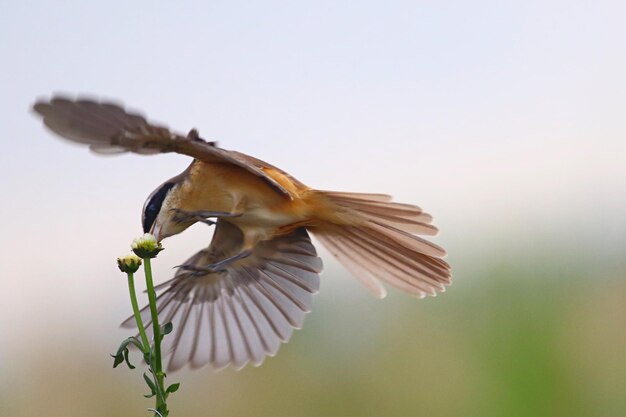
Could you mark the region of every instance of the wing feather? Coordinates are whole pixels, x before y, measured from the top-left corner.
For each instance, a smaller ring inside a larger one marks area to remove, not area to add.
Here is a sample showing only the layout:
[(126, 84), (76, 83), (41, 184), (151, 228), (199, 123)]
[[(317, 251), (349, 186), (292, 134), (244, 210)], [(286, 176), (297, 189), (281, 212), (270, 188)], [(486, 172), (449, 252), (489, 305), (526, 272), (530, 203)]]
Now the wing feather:
[[(266, 356), (274, 356), (282, 342), (288, 341), (294, 329), (302, 326), (306, 314), (311, 310), (313, 294), (317, 293), (322, 265), (305, 229), (298, 229), (291, 234), (260, 243), (250, 256), (227, 266), (225, 271), (217, 273), (193, 273), (180, 269), (174, 278), (158, 287), (157, 306), (162, 323), (173, 322), (173, 334), (164, 338), (163, 351), (169, 354), (168, 371), (178, 370), (188, 364), (194, 369), (209, 364), (218, 369), (231, 365), (238, 370), (250, 362), (258, 366)], [(218, 220), (213, 240), (209, 248), (196, 253), (186, 262), (201, 267), (223, 259), (239, 249), (242, 243), (242, 235), (238, 228), (224, 220)], [(149, 332), (149, 311), (145, 306), (141, 314)], [(126, 327), (135, 327), (134, 317), (130, 317), (122, 324)]]
[(231, 151), (217, 147), (214, 142), (208, 142), (198, 137), (197, 132), (193, 129), (187, 137), (171, 131), (166, 127), (150, 123), (144, 116), (126, 111), (120, 104), (101, 102), (90, 99), (73, 99), (61, 96), (56, 96), (49, 100), (40, 100), (33, 105), (34, 112), (43, 117), (43, 124), (59, 136), (74, 142), (86, 145), (93, 151), (100, 154), (116, 154), (126, 152), (142, 154), (152, 154), (173, 152), (183, 154), (210, 163), (229, 163), (240, 167), (261, 178), (279, 193), (291, 198), (290, 192), (271, 175), (272, 172), (279, 173), (281, 177), (285, 177), (298, 186), (305, 186), (286, 173), (263, 161), (235, 151)]

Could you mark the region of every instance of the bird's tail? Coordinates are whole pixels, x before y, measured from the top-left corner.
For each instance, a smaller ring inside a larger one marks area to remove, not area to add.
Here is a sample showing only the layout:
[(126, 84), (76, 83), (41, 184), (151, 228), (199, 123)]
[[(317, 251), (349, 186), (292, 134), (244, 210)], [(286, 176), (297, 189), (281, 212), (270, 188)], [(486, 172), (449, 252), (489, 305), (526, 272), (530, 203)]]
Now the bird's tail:
[(381, 194), (370, 194), (321, 191), (314, 191), (335, 209), (336, 216), (309, 229), (317, 239), (357, 278), (378, 297), (384, 297), (386, 293), (383, 282), (419, 297), (434, 296), (439, 291), (445, 291), (445, 286), (451, 283), (450, 265), (442, 259), (446, 253), (444, 249), (416, 235), (436, 235), (439, 230), (431, 224), (432, 217), (417, 206), (392, 202), (390, 196)]

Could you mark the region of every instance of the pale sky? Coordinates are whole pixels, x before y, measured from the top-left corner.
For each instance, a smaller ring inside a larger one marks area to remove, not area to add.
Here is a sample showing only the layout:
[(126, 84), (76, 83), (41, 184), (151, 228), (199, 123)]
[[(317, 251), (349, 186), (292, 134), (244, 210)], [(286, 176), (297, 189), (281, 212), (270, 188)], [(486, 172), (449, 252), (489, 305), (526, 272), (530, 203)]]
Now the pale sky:
[[(101, 158), (52, 137), (28, 111), (35, 99), (57, 92), (82, 93), (117, 99), (182, 132), (196, 126), (205, 138), (219, 141), (223, 147), (248, 153), (281, 167), (314, 188), (391, 193), (401, 201), (418, 204), (433, 214), (442, 232), (438, 242), (449, 248), (451, 264), (470, 265), (474, 256), (508, 249), (500, 244), (507, 237), (518, 247), (541, 238), (576, 242), (601, 256), (623, 257), (626, 231), (626, 9), (624, 2), (545, 1), (283, 2), (81, 2), (59, 1), (45, 3), (0, 1), (1, 113), (0, 136), (5, 149), (0, 155), (3, 231), (0, 243), (3, 291), (0, 315), (17, 319), (0, 321), (2, 328), (22, 337), (0, 349), (16, 348), (49, 322), (80, 317), (85, 306), (91, 306), (93, 324), (115, 327), (127, 310), (123, 278), (117, 275), (114, 258), (127, 252), (129, 243), (140, 231), (140, 212), (145, 197), (164, 180), (180, 172), (190, 161), (178, 156)], [(157, 271), (165, 281), (172, 267), (209, 241), (204, 228), (166, 242), (167, 250)], [(326, 278), (327, 289), (347, 280)], [(325, 259), (330, 272), (339, 270), (333, 260)]]

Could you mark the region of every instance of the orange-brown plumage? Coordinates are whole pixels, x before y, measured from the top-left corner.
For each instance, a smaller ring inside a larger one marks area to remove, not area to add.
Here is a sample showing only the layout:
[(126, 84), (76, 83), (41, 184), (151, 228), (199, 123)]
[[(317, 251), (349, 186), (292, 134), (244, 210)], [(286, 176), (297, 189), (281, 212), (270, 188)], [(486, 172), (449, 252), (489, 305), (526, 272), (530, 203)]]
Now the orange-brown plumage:
[[(87, 145), (96, 152), (105, 153), (128, 151), (143, 154), (174, 152), (193, 157), (193, 162), (183, 173), (169, 180), (151, 194), (144, 207), (143, 226), (160, 239), (179, 233), (195, 222), (216, 218), (216, 230), (210, 245), (187, 260), (172, 280), (163, 285), (158, 308), (168, 320), (176, 321), (181, 328), (171, 348), (171, 368), (176, 369), (187, 363), (198, 367), (208, 362), (219, 368), (231, 363), (239, 368), (249, 362), (260, 363), (266, 355), (274, 354), (280, 341), (287, 341), (293, 328), (302, 325), (303, 315), (310, 310), (310, 297), (318, 288), (321, 263), (307, 233), (311, 232), (349, 271), (377, 296), (385, 296), (385, 283), (416, 296), (434, 295), (450, 284), (450, 267), (443, 259), (446, 251), (418, 235), (435, 235), (438, 231), (431, 223), (433, 218), (416, 206), (393, 202), (388, 195), (324, 191), (312, 189), (278, 168), (250, 156), (216, 147), (215, 143), (202, 140), (194, 129), (186, 137), (148, 122), (143, 116), (129, 113), (117, 104), (57, 97), (36, 103), (33, 109), (43, 117), (45, 125), (60, 136)], [(194, 324), (187, 324), (192, 310), (196, 311)]]

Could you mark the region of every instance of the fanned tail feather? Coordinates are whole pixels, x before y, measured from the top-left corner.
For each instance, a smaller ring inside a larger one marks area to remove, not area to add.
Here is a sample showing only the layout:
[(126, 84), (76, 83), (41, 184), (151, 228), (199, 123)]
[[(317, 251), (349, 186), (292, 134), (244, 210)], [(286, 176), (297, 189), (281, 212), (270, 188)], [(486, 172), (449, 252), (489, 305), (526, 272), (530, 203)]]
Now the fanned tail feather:
[(442, 291), (451, 283), (450, 266), (442, 259), (447, 253), (440, 247), (414, 234), (435, 235), (438, 231), (431, 223), (432, 217), (416, 206), (392, 202), (385, 195), (330, 192), (322, 192), (330, 202), (347, 211), (356, 219), (353, 225), (327, 225), (310, 229), (324, 246), (357, 278), (375, 295), (382, 298), (387, 294), (382, 282), (419, 297), (433, 296)]

